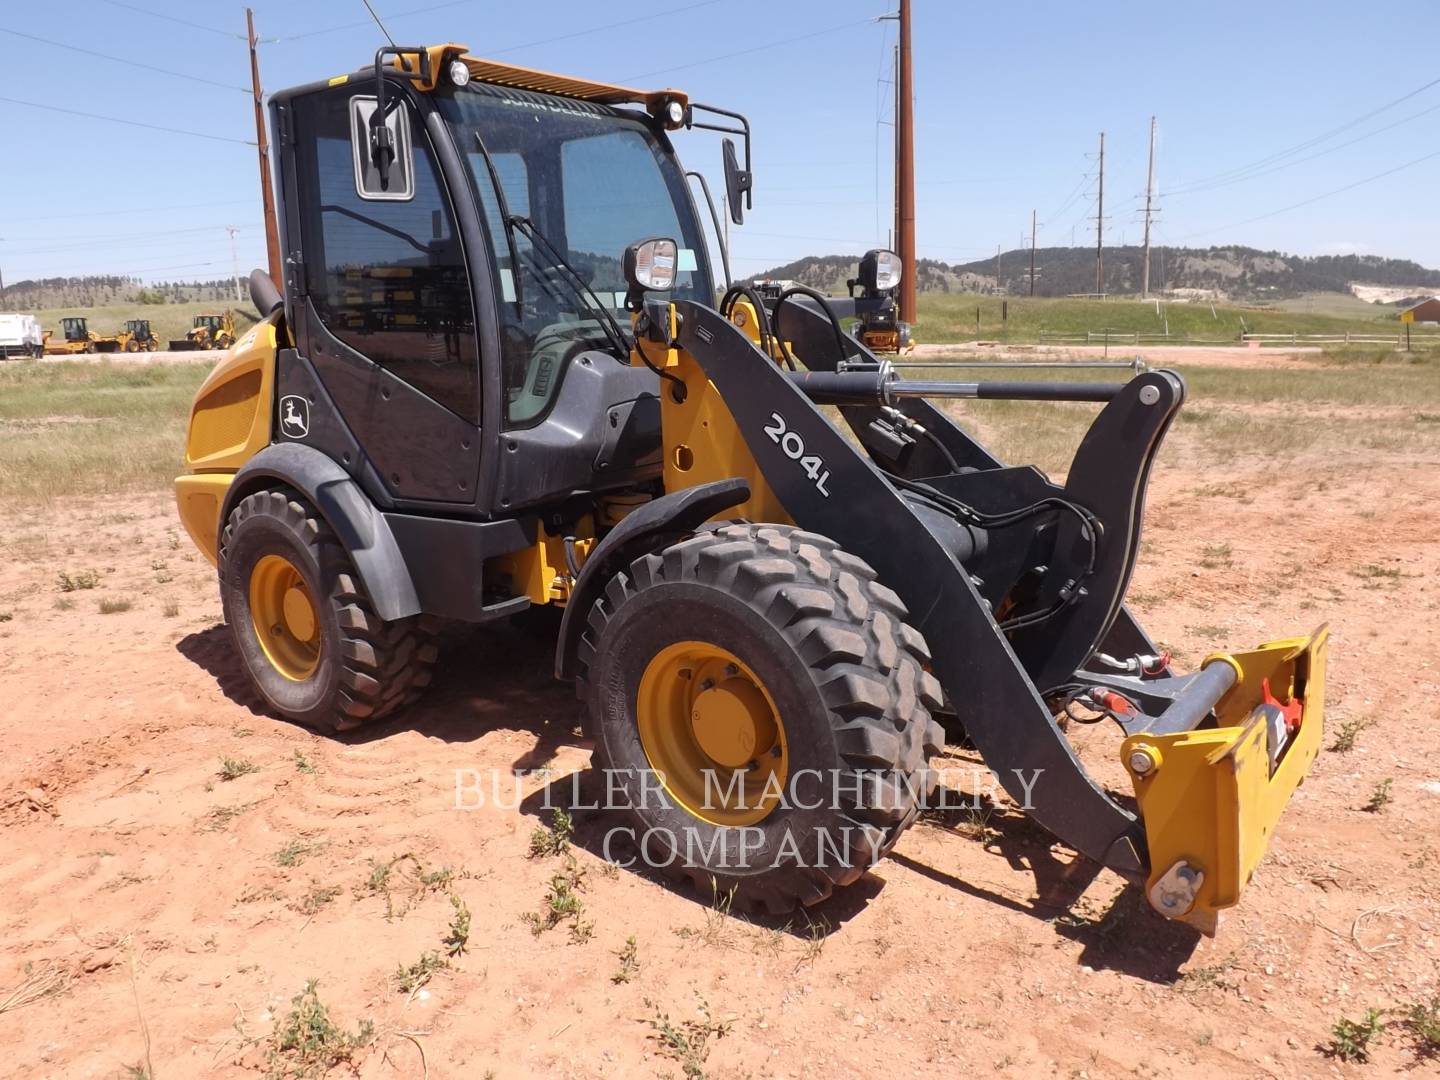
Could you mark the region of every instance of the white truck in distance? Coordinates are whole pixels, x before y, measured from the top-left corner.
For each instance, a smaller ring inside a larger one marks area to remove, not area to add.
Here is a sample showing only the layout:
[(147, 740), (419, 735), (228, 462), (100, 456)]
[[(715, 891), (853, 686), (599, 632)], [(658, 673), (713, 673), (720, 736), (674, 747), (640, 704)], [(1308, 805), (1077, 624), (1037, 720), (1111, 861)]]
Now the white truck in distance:
[(39, 321), (34, 315), (4, 313), (0, 315), (0, 359), (9, 359), (13, 357), (40, 358), (43, 354), (44, 347), (42, 330)]

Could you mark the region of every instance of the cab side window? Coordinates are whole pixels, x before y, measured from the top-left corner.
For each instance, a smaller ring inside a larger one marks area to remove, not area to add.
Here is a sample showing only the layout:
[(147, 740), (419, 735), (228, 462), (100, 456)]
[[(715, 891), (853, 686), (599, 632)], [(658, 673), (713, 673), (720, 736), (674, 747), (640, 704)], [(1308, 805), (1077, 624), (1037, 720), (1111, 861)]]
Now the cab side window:
[(319, 94), (300, 122), (314, 126), (308, 145), (315, 147), (309, 171), (318, 212), (305, 225), (306, 280), (309, 296), (328, 333), (460, 416), (479, 422), (478, 350), (469, 279), (454, 214), (424, 129), (403, 97), (388, 118), (397, 156), (383, 182), (369, 156), (368, 123), (375, 110), (374, 97), (339, 88)]

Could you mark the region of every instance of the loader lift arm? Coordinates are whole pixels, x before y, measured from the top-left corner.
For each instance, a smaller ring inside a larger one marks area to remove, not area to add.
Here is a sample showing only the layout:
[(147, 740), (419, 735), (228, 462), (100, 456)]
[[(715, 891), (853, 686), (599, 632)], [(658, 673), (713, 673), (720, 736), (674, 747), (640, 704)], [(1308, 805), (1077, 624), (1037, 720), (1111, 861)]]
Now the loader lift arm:
[[(755, 349), (744, 333), (714, 311), (694, 303), (677, 303), (679, 346), (694, 356), (731, 410), (769, 484), (800, 527), (844, 540), (846, 548), (872, 564), (903, 600), (932, 651), (935, 674), (962, 715), (972, 739), (1007, 792), (1043, 826), (1088, 857), (1137, 882), (1147, 874), (1144, 836), (1134, 815), (1122, 808), (1091, 778), (1051, 716), (1018, 651), (997, 626), (987, 602), (969, 574), (941, 544), (881, 470), (847, 443), (794, 382), (777, 365), (752, 363)], [(1143, 429), (1126, 450), (1143, 452), (1128, 471), (1140, 483), (1182, 394), (1176, 377), (1157, 375), (1132, 385), (1106, 409)], [(1081, 655), (1065, 674), (1070, 675), (1098, 641), (1113, 607), (1104, 594), (1074, 608), (1075, 625), (1063, 634), (1063, 656)], [(765, 435), (779, 417), (802, 441), (806, 453), (822, 459), (830, 476), (823, 494), (778, 441)], [(1108, 535), (1134, 535), (1140, 506), (1137, 493), (1121, 481), (1106, 506)], [(1107, 570), (1095, 587), (1121, 594), (1133, 560), (1133, 544), (1127, 543), (1102, 564)], [(1155, 387), (1166, 395), (1163, 407), (1141, 407), (1137, 425), (1135, 413), (1143, 387)], [(1028, 499), (1041, 479), (1035, 470), (1006, 470), (1032, 473), (1035, 478), (1018, 489)], [(990, 492), (989, 509), (999, 509), (1003, 491)]]

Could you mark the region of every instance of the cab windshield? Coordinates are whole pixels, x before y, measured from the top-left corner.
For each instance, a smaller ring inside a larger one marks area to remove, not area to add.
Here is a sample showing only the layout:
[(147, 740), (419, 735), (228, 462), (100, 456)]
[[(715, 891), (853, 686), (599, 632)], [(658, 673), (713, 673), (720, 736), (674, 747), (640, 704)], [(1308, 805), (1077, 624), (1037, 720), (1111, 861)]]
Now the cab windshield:
[(465, 155), (489, 235), (500, 305), (508, 423), (518, 426), (539, 420), (555, 397), (571, 357), (590, 348), (616, 353), (611, 317), (628, 332), (622, 259), (626, 246), (651, 237), (673, 237), (681, 248), (674, 298), (713, 303), (713, 289), (703, 240), (681, 170), (663, 137), (642, 114), (583, 101), (474, 83), (440, 101), (457, 145)]

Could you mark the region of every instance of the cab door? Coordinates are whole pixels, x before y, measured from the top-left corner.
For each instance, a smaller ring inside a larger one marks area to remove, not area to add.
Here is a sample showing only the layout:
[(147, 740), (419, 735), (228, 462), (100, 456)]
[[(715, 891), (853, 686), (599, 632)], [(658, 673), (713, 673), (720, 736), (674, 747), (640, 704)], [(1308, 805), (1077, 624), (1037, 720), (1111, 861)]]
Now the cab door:
[[(454, 210), (432, 145), (412, 99), (403, 93), (388, 119), (397, 156), (384, 178), (369, 159), (368, 125), (375, 109), (373, 82), (327, 89), (292, 99), (294, 188), (287, 182), (287, 241), (300, 247), (292, 256), (290, 311), (301, 365), (308, 364), (353, 440), (332, 441), (326, 448), (381, 501), (415, 505), (473, 504), (480, 460), (481, 389), (476, 326), (467, 263)], [(314, 441), (304, 393), (286, 394), (283, 366), (278, 437)]]

